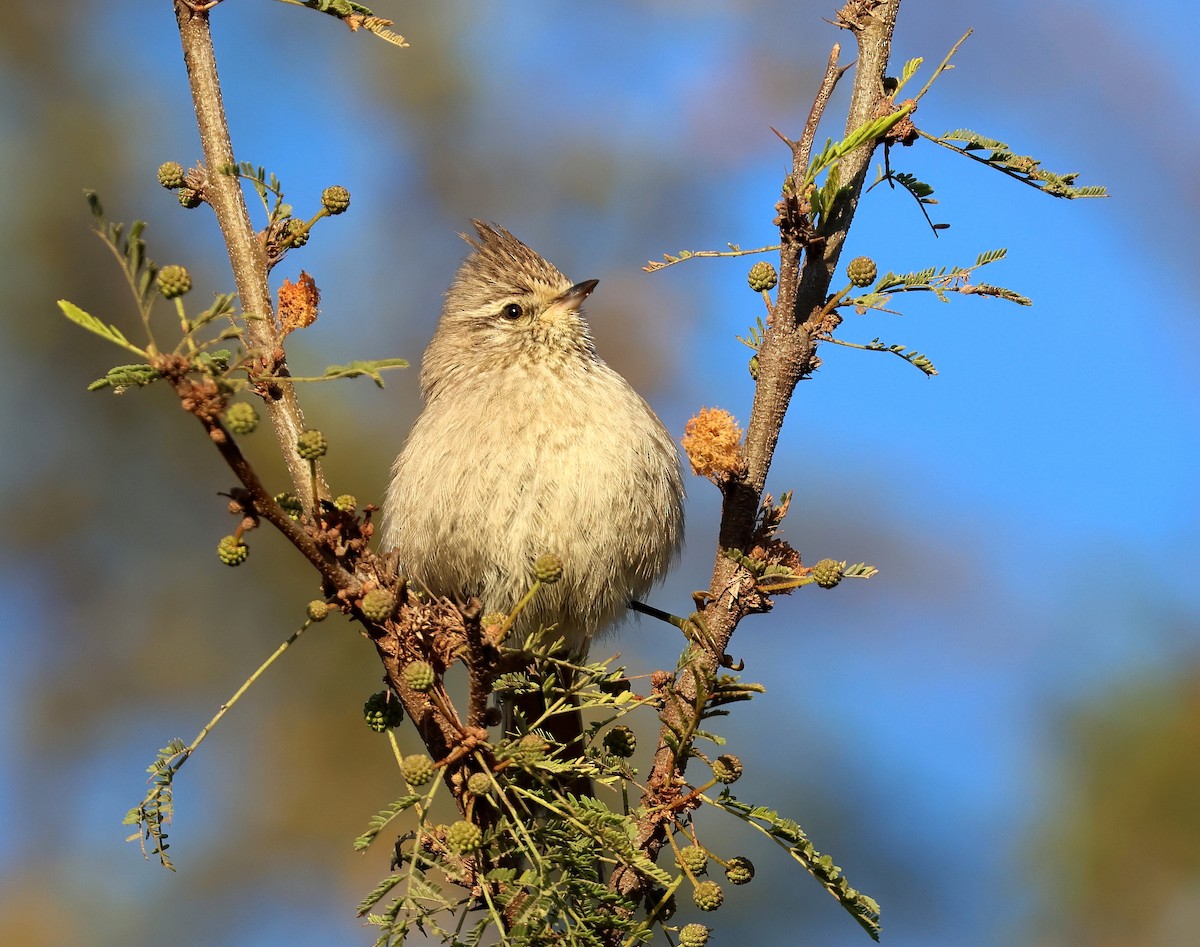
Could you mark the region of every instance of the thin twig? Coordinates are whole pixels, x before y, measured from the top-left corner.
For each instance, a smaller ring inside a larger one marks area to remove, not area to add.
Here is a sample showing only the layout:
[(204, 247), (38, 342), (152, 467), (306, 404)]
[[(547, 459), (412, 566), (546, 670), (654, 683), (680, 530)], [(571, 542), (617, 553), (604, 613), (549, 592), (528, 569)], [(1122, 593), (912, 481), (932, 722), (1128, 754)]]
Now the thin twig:
[(356, 577), (323, 552), (313, 539), (279, 504), (262, 483), (253, 467), (245, 457), (236, 443), (218, 419), (201, 417), (200, 420), (225, 461), (251, 496), (255, 512), (273, 524), (319, 571), (330, 587), (339, 591), (356, 590), (359, 584)]
[(247, 691), (298, 638), (312, 623), (309, 619), (276, 648), (274, 652), (248, 677), (229, 699), (223, 703), (208, 723), (204, 725), (195, 738), (178, 755), (178, 761), (171, 764), (172, 775), (177, 774), (180, 769), (223, 718), (236, 704)]
[(850, 65), (839, 68), (838, 64), (841, 48), (840, 44), (834, 43), (830, 53), (825, 74), (812, 106), (801, 137), (793, 146), (793, 178), (798, 181), (802, 179), (810, 162), (813, 143), (824, 111), (841, 76), (849, 69)]
[(953, 46), (915, 97), (913, 101), (919, 101), (929, 90), (934, 82), (946, 69), (950, 68), (950, 61), (959, 49), (972, 33), (973, 29), (968, 29), (958, 41)]

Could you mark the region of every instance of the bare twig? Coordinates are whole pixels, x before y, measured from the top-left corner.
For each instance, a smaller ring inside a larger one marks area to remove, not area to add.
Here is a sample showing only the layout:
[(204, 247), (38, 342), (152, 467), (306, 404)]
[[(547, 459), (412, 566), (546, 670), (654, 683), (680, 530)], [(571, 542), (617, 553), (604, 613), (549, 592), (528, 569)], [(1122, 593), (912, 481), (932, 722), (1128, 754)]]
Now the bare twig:
[(802, 135), (798, 142), (793, 144), (793, 177), (797, 182), (803, 178), (809, 164), (813, 144), (819, 124), (825, 109), (840, 78), (851, 66), (839, 67), (838, 62), (841, 46), (835, 43), (831, 49), (824, 78), (814, 101)]

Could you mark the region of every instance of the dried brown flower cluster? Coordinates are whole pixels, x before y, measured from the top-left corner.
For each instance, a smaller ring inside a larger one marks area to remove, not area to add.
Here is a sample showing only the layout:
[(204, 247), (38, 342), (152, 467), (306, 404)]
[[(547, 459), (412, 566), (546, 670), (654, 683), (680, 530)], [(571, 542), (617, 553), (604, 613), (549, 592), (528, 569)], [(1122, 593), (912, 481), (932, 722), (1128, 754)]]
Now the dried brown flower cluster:
[(731, 413), (720, 408), (702, 408), (686, 425), (685, 434), (681, 442), (695, 474), (719, 482), (743, 471), (745, 464), (741, 449), (742, 430)]
[(320, 295), (314, 279), (302, 269), (296, 284), (285, 279), (279, 289), (278, 296), (278, 319), (285, 335), (296, 329), (311, 325), (317, 320)]

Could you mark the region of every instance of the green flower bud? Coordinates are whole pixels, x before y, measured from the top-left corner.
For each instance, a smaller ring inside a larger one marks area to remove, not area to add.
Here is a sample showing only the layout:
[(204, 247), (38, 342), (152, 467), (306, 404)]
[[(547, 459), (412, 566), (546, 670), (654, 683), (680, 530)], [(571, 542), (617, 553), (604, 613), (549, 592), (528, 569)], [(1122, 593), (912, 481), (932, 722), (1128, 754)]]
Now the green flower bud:
[(350, 206), (350, 192), (339, 184), (330, 187), (326, 187), (324, 191), (320, 192), (320, 203), (328, 214), (333, 215), (340, 214)]
[(636, 747), (636, 737), (634, 733), (628, 726), (618, 725), (609, 730), (604, 737), (603, 744), (606, 750), (615, 756), (622, 758), (628, 758), (632, 756)]
[(757, 261), (750, 269), (747, 275), (748, 285), (756, 292), (769, 291), (777, 285), (778, 279), (776, 270), (773, 264), (768, 261)]
[(157, 177), (160, 184), (165, 188), (175, 190), (183, 186), (185, 174), (184, 168), (178, 163), (171, 160), (160, 165), (157, 170)]
[(481, 772), (475, 772), (469, 777), (467, 785), (469, 792), (476, 796), (484, 796), (488, 795), (492, 792), (493, 786), (491, 778), (485, 773)]
[(223, 563), (230, 566), (237, 566), (241, 564), (247, 559), (249, 552), (248, 546), (238, 537), (230, 535), (221, 539), (218, 544), (218, 556)]
[(298, 519), (303, 511), (303, 506), (298, 497), (290, 493), (285, 492), (274, 495), (274, 499), (287, 514), (291, 519)]
[(432, 780), (435, 769), (433, 761), (427, 754), (414, 754), (403, 758), (400, 765), (402, 775), (410, 786), (417, 787), (425, 785)]
[(334, 505), (338, 510), (348, 513), (353, 513), (357, 505), (356, 496), (345, 494), (337, 497), (334, 501)]
[(754, 866), (750, 860), (744, 857), (734, 857), (728, 864), (725, 869), (726, 878), (734, 885), (743, 885), (748, 883), (753, 879), (755, 872)]
[(157, 276), (157, 284), (160, 292), (167, 299), (173, 299), (187, 293), (192, 287), (191, 277), (187, 269), (179, 265), (169, 265), (162, 267)]
[(679, 850), (676, 861), (680, 868), (686, 870), (693, 875), (701, 874), (706, 870), (708, 862), (708, 853), (702, 846), (693, 845)]
[(306, 615), (308, 619), (314, 622), (319, 622), (324, 620), (332, 609), (328, 602), (321, 600), (311, 600), (306, 607)]
[(723, 900), (723, 891), (717, 883), (712, 881), (702, 881), (693, 888), (693, 901), (703, 911), (714, 911), (721, 907)]
[(474, 854), (482, 847), (483, 837), (482, 829), (473, 823), (460, 820), (451, 825), (446, 832), (446, 843), (451, 852), (462, 855)]
[(313, 461), (324, 455), (327, 451), (328, 445), (326, 438), (320, 430), (310, 429), (300, 434), (297, 440), (297, 452), (302, 459)]
[(679, 933), (679, 941), (680, 947), (703, 947), (707, 944), (710, 932), (706, 926), (696, 923), (689, 923), (682, 928)]
[(535, 577), (543, 583), (550, 584), (557, 582), (562, 577), (563, 563), (560, 557), (549, 552), (538, 557), (534, 564)]
[(328, 214), (333, 215), (341, 214), (350, 206), (350, 193), (344, 186), (330, 186), (323, 190), (321, 198), (322, 205)]
[(283, 233), (285, 237), (291, 236), (290, 245), (295, 248), (303, 247), (308, 241), (310, 234), (304, 221), (294, 218), (289, 220), (284, 228)]
[(812, 567), (811, 575), (818, 586), (822, 588), (832, 588), (839, 584), (842, 578), (842, 563), (832, 559), (823, 559)]
[(226, 425), (234, 434), (245, 435), (252, 433), (258, 425), (259, 417), (253, 406), (246, 402), (234, 402), (225, 410), (224, 417)]
[(403, 676), (406, 686), (418, 692), (426, 692), (432, 687), (436, 679), (434, 668), (428, 662), (419, 660), (411, 663), (403, 670)]
[(847, 275), (853, 285), (860, 287), (866, 287), (875, 281), (877, 274), (877, 268), (875, 262), (868, 256), (859, 256), (849, 262), (846, 269)]
[(180, 205), (186, 209), (193, 209), (199, 206), (203, 202), (199, 192), (192, 188), (186, 187), (180, 187), (178, 191), (178, 200)]
[(361, 608), (365, 617), (374, 622), (382, 622), (389, 618), (394, 611), (396, 602), (393, 594), (385, 589), (377, 588), (369, 591), (362, 597)]
[(729, 784), (737, 781), (743, 773), (743, 767), (739, 758), (731, 754), (723, 754), (714, 760), (712, 766), (713, 775), (720, 783)]
[(381, 732), (399, 725), (403, 719), (403, 708), (400, 701), (391, 697), (388, 691), (382, 691), (372, 695), (364, 704), (363, 713), (368, 726), (375, 732)]

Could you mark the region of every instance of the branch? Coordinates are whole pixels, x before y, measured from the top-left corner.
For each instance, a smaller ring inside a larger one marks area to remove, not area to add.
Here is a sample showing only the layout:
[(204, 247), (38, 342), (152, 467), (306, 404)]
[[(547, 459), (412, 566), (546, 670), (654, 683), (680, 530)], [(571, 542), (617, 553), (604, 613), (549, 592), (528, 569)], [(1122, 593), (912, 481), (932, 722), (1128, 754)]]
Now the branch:
[[(251, 382), (259, 375), (273, 376), (254, 387), (262, 395), (296, 493), (310, 510), (314, 507), (310, 466), (295, 454), (295, 443), (305, 428), (302, 412), (289, 379), (281, 333), (274, 320), (265, 251), (251, 224), (239, 180), (222, 99), (210, 28), (208, 6), (197, 5), (196, 10), (181, 0), (175, 0), (175, 11), (208, 175), (204, 195), (214, 210), (229, 256), (232, 272), (244, 312), (258, 318), (245, 319), (245, 337), (251, 352)], [(325, 491), (325, 481), (318, 471), (318, 489)]]
[(837, 83), (850, 66), (838, 67), (841, 45), (835, 43), (831, 49), (824, 78), (810, 110), (810, 114), (799, 142), (793, 145), (793, 179), (798, 180), (802, 179), (808, 166), (815, 137), (821, 118)]
[[(635, 844), (653, 860), (665, 843), (667, 819), (690, 754), (690, 745), (678, 735), (693, 732), (733, 632), (750, 607), (740, 599), (739, 563), (725, 554), (727, 550), (750, 548), (767, 476), (784, 418), (797, 384), (819, 366), (812, 317), (821, 315), (839, 255), (856, 209), (876, 140), (869, 140), (840, 159), (837, 170), (842, 187), (827, 216), (814, 228), (806, 194), (799, 192), (821, 115), (843, 70), (837, 63), (839, 48), (835, 46), (800, 140), (792, 144), (793, 172), (785, 181), (777, 221), (781, 236), (780, 265), (777, 301), (758, 352), (758, 378), (744, 445), (745, 470), (722, 483), (723, 502), (717, 553), (703, 611), (689, 619), (692, 661), (669, 685), (681, 699), (664, 701), (657, 748), (641, 802), (647, 814), (640, 822)], [(839, 25), (852, 30), (858, 45), (858, 63), (846, 124), (847, 136), (894, 108), (884, 94), (883, 80), (900, 0), (865, 4), (849, 0), (839, 14)], [(640, 890), (642, 882), (630, 871), (621, 867), (612, 874), (611, 886), (626, 894)]]

